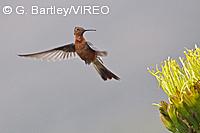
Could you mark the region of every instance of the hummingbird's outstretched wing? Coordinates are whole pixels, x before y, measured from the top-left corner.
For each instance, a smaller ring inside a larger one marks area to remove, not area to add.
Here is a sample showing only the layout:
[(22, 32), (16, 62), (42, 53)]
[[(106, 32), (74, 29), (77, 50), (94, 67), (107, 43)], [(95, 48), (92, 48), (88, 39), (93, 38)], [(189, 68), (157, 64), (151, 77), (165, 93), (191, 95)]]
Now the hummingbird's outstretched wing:
[(70, 43), (72, 44), (68, 44), (63, 46), (48, 50), (40, 52), (29, 54), (20, 54), (17, 56), (26, 57), (38, 59), (45, 60), (54, 60), (52, 61), (58, 60), (67, 59), (67, 58), (72, 56), (73, 54), (75, 57), (75, 48), (74, 43)]

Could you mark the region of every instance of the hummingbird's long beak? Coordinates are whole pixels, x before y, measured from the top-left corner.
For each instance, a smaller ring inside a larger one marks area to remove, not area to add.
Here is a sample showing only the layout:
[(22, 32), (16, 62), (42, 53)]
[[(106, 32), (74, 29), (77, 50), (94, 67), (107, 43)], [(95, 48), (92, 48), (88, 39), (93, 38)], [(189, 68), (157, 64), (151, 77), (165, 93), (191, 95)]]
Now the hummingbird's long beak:
[(88, 30), (84, 30), (84, 32), (89, 31), (97, 31), (94, 29), (86, 29)]

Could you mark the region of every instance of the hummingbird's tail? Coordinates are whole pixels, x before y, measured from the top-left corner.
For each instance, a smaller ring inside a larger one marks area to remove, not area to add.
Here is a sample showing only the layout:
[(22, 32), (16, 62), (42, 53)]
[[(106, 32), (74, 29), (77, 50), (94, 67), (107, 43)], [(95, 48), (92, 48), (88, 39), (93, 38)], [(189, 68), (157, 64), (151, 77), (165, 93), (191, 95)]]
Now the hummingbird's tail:
[(103, 80), (112, 79), (113, 78), (117, 80), (121, 79), (113, 73), (104, 66), (101, 61), (97, 58), (97, 60), (96, 58), (94, 62), (93, 60), (93, 65), (94, 67), (100, 75), (101, 76)]

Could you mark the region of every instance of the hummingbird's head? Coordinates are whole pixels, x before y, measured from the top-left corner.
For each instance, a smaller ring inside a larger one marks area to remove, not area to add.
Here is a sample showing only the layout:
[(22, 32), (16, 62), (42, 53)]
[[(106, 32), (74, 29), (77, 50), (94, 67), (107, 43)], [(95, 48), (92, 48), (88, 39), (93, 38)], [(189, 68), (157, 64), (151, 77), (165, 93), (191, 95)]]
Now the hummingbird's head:
[(97, 31), (93, 29), (89, 29), (85, 30), (84, 28), (80, 27), (75, 27), (74, 30), (74, 35), (78, 35), (81, 36), (85, 33), (83, 32), (90, 31)]

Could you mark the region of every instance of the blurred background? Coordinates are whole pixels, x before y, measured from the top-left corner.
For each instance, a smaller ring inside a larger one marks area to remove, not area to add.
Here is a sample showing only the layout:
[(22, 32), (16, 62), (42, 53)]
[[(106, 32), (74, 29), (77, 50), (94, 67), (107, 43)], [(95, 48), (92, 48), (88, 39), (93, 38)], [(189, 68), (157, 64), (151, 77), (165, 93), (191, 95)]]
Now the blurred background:
[[(151, 105), (167, 99), (164, 93), (159, 88), (155, 78), (147, 72), (147, 67), (152, 66), (161, 62), (169, 56), (178, 59), (179, 56), (183, 56), (183, 51), (187, 48), (194, 48), (194, 44), (199, 44), (200, 40), (200, 1), (196, 0), (170, 0), (166, 1), (162, 0), (130, 0), (116, 1), (110, 0), (98, 2), (90, 0), (81, 1), (75, 0), (62, 0), (58, 1), (46, 0), (29, 1), (23, 0), (1, 0), (0, 27), (0, 80), (0, 132), (5, 133), (81, 133), (146, 133), (161, 133), (168, 132), (160, 122), (158, 109)], [(120, 81), (110, 81), (104, 82), (92, 67), (86, 65), (78, 58), (57, 62), (44, 62), (27, 59), (17, 57), (17, 53), (26, 53), (44, 50), (60, 46), (65, 43), (70, 43), (74, 41), (73, 30), (74, 26), (82, 26), (86, 28), (96, 28), (96, 32), (85, 33), (85, 37), (100, 49), (108, 51), (109, 55), (104, 60), (106, 66), (121, 77)], [(109, 6), (110, 10), (109, 15), (69, 15), (65, 17), (58, 15), (33, 15), (29, 14), (21, 15), (14, 14), (8, 15), (3, 14), (2, 10), (5, 5), (15, 6), (22, 5), (29, 11), (33, 5), (47, 7), (54, 5), (60, 7), (68, 7), (72, 5), (96, 5), (100, 6), (105, 5)]]

